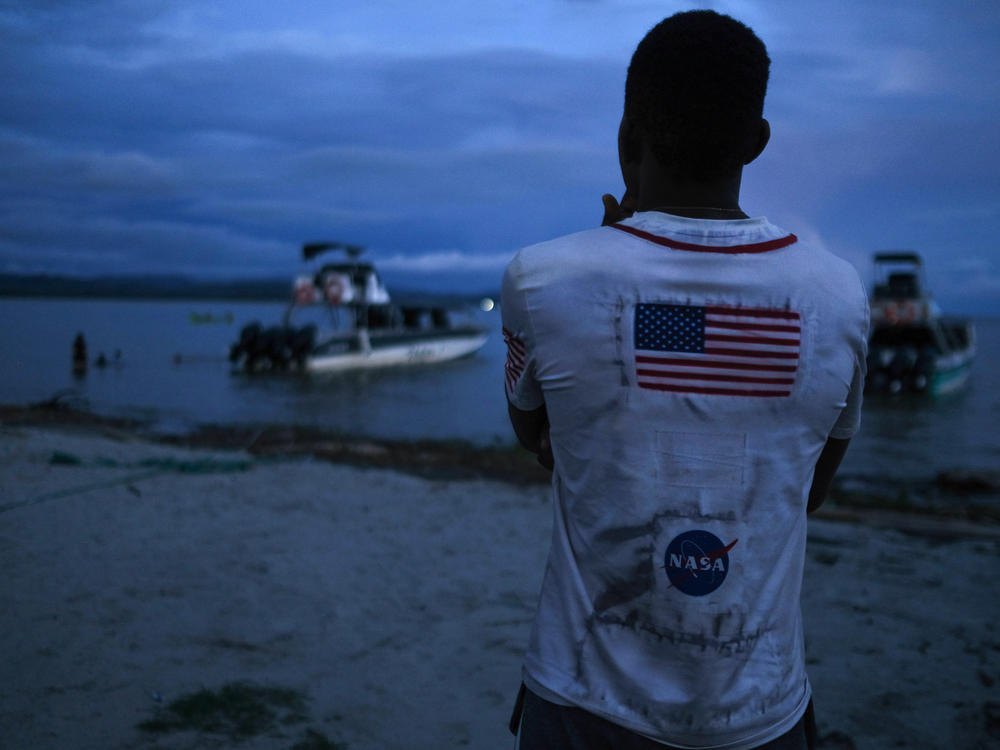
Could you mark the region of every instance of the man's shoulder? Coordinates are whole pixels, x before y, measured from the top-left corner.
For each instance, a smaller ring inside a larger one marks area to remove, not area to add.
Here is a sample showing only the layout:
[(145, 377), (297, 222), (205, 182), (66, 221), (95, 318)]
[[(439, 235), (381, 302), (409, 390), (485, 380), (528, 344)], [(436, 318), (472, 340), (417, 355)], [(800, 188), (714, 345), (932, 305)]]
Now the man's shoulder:
[(845, 258), (820, 245), (808, 242), (804, 242), (803, 244), (814, 258), (814, 262), (817, 266), (822, 268), (827, 271), (852, 277), (858, 277), (858, 273), (854, 265)]
[(612, 241), (617, 233), (612, 231), (607, 227), (593, 227), (553, 238), (521, 248), (516, 255), (527, 259), (544, 258), (565, 253), (572, 253), (582, 247), (604, 245)]
[(846, 259), (822, 247), (808, 246), (810, 260), (809, 269), (816, 281), (824, 287), (836, 293), (836, 296), (846, 301), (862, 301), (867, 305), (867, 292), (856, 267)]
[(507, 274), (523, 277), (541, 274), (547, 278), (554, 273), (567, 272), (582, 265), (592, 266), (612, 246), (618, 241), (618, 233), (606, 227), (596, 227), (560, 236), (521, 248), (508, 265)]

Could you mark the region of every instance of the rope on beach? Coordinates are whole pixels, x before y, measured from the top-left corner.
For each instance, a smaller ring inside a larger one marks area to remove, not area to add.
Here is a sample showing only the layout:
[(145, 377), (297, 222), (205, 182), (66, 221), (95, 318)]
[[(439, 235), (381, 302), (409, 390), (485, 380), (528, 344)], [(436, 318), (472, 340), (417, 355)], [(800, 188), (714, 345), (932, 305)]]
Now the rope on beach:
[[(167, 473), (202, 474), (235, 472), (248, 470), (254, 462), (247, 460), (225, 460), (213, 459), (181, 460), (173, 458), (151, 458), (128, 464), (105, 458), (99, 458), (94, 461), (94, 465), (103, 468), (135, 468), (142, 467), (144, 471), (101, 482), (90, 483), (60, 490), (45, 493), (26, 500), (0, 506), (0, 514), (17, 509), (96, 490), (130, 484)], [(74, 455), (56, 450), (50, 458), (49, 464), (68, 466), (81, 466), (85, 463)]]
[(26, 507), (57, 499), (87, 492), (98, 489), (102, 489), (124, 484), (128, 484), (150, 478), (166, 472), (162, 469), (156, 469), (104, 482), (93, 483), (46, 493), (27, 500), (0, 506), (0, 513), (5, 513), (19, 508)]
[[(204, 458), (184, 460), (170, 457), (160, 458), (149, 458), (134, 462), (121, 462), (111, 458), (99, 457), (93, 460), (94, 465), (103, 468), (139, 468), (156, 469), (181, 473), (200, 474), (238, 472), (249, 470), (255, 461), (245, 459), (226, 459)], [(61, 451), (54, 451), (49, 461), (52, 465), (82, 466), (86, 463), (75, 455)]]

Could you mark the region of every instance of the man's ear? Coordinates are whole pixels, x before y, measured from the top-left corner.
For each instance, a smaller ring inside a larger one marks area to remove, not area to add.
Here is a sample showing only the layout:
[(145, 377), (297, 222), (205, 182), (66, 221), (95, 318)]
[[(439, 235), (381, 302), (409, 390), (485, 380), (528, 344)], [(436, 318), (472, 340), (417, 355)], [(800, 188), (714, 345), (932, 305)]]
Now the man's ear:
[(620, 125), (618, 135), (618, 139), (619, 159), (622, 166), (635, 164), (641, 161), (642, 155), (642, 143), (636, 128), (632, 124), (627, 115), (623, 115)]
[(626, 115), (623, 115), (618, 132), (618, 145), (620, 166), (626, 190), (626, 194), (634, 197), (638, 190), (638, 182), (639, 168), (643, 155), (643, 143), (638, 131)]
[(769, 141), (771, 132), (769, 123), (767, 119), (761, 118), (756, 140), (751, 147), (747, 157), (744, 161), (744, 164), (748, 164), (755, 160), (763, 151), (766, 147)]

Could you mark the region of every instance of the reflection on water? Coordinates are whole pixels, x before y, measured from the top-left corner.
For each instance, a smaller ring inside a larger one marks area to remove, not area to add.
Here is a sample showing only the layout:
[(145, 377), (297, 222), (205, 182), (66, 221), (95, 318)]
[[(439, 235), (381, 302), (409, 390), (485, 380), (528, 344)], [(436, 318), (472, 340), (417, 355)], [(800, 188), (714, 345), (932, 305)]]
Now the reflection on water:
[[(512, 440), (502, 391), (503, 343), (499, 333), (499, 312), (475, 311), (478, 322), (490, 327), (491, 337), (479, 353), (462, 360), (432, 366), (318, 376), (290, 374), (274, 376), (231, 375), (225, 354), (242, 326), (253, 320), (278, 321), (284, 308), (279, 304), (0, 299), (0, 316), (16, 324), (0, 327), (0, 402), (25, 403), (40, 401), (70, 387), (96, 412), (154, 421), (159, 429), (185, 430), (199, 423), (302, 423), (353, 434), (381, 437), (460, 438), (483, 444)], [(979, 351), (968, 389), (937, 401), (915, 398), (870, 398), (866, 401), (861, 432), (853, 441), (842, 470), (847, 473), (901, 477), (926, 477), (953, 468), (988, 472), (1000, 463), (1000, 435), (994, 426), (1000, 418), (1000, 386), (996, 366), (1000, 359), (1000, 320), (977, 321)], [(121, 365), (99, 369), (91, 366), (84, 377), (73, 379), (70, 366), (72, 344), (78, 330), (85, 333), (91, 362), (103, 351), (110, 359), (120, 349)]]
[(232, 388), (239, 398), (241, 413), (257, 415), (252, 419), (315, 425), (349, 434), (361, 434), (380, 437), (423, 438), (460, 438), (484, 444), (509, 439), (501, 383), (503, 353), (496, 348), (500, 338), (494, 334), (482, 351), (468, 358), (434, 365), (314, 375), (231, 375)]
[[(316, 376), (292, 373), (250, 376), (231, 373), (226, 353), (242, 327), (253, 320), (279, 321), (285, 307), (279, 303), (189, 302), (152, 302), (85, 300), (28, 300), (0, 299), (0, 313), (19, 324), (0, 331), (0, 351), (14, 353), (12, 357), (0, 358), (0, 402), (27, 403), (40, 401), (70, 387), (96, 412), (153, 422), (160, 430), (181, 431), (200, 423), (303, 423), (348, 433), (384, 437), (462, 438), (485, 444), (510, 440), (502, 389), (504, 351), (499, 332), (499, 312), (474, 311), (475, 319), (493, 332), (482, 350), (472, 357), (440, 365)], [(71, 343), (79, 330), (85, 333), (92, 362), (99, 352), (121, 350), (123, 367), (90, 369), (76, 380), (70, 374)], [(217, 322), (192, 324), (191, 310), (198, 310), (197, 319)]]
[(842, 471), (893, 477), (925, 477), (953, 469), (984, 472), (996, 471), (1000, 461), (1000, 436), (995, 426), (1000, 416), (1000, 403), (997, 364), (1000, 360), (1000, 320), (977, 321), (979, 349), (968, 386), (956, 393), (933, 399), (916, 396), (866, 396), (861, 433), (853, 440)]

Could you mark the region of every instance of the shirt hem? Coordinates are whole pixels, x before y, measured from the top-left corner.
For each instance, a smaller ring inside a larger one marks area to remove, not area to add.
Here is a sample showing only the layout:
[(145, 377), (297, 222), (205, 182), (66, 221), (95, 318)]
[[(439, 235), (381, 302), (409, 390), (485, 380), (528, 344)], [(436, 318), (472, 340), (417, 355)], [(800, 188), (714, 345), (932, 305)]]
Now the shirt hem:
[(855, 428), (845, 428), (843, 429), (834, 429), (829, 433), (829, 437), (831, 438), (843, 440), (852, 438), (859, 431)]
[(804, 714), (811, 698), (811, 687), (806, 679), (802, 698), (791, 712), (779, 721), (765, 729), (747, 737), (719, 742), (708, 738), (703, 742), (690, 735), (684, 736), (688, 743), (674, 739), (665, 739), (655, 734), (649, 726), (642, 727), (636, 722), (626, 722), (622, 717), (602, 711), (597, 707), (573, 701), (545, 686), (531, 675), (525, 665), (522, 670), (522, 678), (527, 688), (546, 701), (561, 706), (578, 708), (598, 716), (627, 730), (672, 749), (681, 750), (752, 750), (777, 738), (794, 727)]

